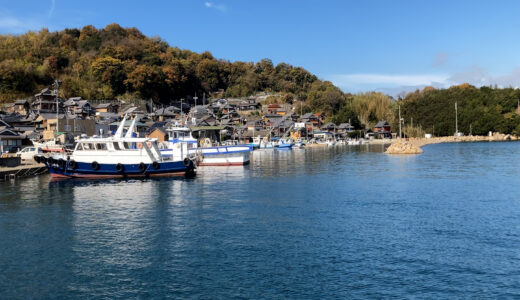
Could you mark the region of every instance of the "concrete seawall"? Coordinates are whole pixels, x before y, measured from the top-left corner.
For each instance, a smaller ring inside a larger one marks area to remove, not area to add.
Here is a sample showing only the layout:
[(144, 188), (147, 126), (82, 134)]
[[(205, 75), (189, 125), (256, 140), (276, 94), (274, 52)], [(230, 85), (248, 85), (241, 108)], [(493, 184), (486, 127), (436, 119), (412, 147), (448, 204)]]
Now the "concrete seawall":
[(24, 165), (20, 165), (15, 167), (0, 167), (0, 182), (2, 181), (13, 180), (19, 178), (34, 176), (47, 173), (48, 171), (44, 164), (28, 164)]

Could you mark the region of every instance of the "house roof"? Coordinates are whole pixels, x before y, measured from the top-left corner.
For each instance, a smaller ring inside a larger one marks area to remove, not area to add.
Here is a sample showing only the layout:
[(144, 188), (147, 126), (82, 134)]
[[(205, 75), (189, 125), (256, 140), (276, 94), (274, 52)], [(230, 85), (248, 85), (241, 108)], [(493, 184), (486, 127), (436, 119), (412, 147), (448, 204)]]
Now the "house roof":
[(375, 126), (375, 128), (380, 128), (385, 126), (389, 126), (389, 125), (386, 120), (381, 120), (383, 121), (379, 121)]
[(14, 104), (17, 105), (22, 105), (28, 103), (28, 100), (26, 99), (19, 99), (21, 100), (16, 100)]
[(336, 128), (336, 125), (333, 123), (330, 122), (328, 123), (323, 126), (322, 127), (322, 128), (327, 129), (332, 129)]
[(348, 123), (341, 123), (338, 127), (338, 129), (350, 129), (354, 128), (353, 126)]
[(95, 107), (98, 108), (107, 108), (114, 105), (113, 103), (102, 103), (100, 104), (99, 104)]

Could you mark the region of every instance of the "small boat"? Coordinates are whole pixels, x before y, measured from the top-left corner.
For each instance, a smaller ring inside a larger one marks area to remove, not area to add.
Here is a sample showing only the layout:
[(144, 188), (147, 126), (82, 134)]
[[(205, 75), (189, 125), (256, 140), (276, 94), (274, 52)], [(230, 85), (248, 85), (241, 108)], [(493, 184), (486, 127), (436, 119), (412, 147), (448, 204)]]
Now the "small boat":
[(31, 141), (36, 148), (40, 148), (44, 152), (64, 152), (64, 145), (58, 144), (53, 138), (52, 140), (39, 142), (41, 141), (31, 140)]
[(279, 140), (275, 146), (276, 148), (281, 149), (291, 149), (293, 145), (293, 143), (292, 139), (285, 139), (283, 138)]
[(191, 131), (188, 127), (176, 125), (169, 128), (166, 130), (171, 133), (166, 149), (161, 150), (161, 154), (164, 156), (169, 156), (174, 149), (182, 148), (187, 149), (189, 155), (193, 157), (197, 157), (197, 165), (202, 166), (239, 166), (248, 164), (250, 161), (250, 153), (253, 149), (253, 147), (246, 145), (239, 145), (237, 141), (229, 142), (225, 145), (212, 146), (211, 140), (207, 139), (203, 140), (204, 144), (204, 147), (198, 147), (198, 141), (191, 135)]
[(263, 150), (274, 149), (274, 145), (273, 143), (262, 140), (261, 140), (259, 149)]
[(304, 148), (305, 145), (301, 139), (298, 139), (294, 144), (294, 146), (292, 147), (299, 148)]
[(178, 149), (167, 157), (162, 156), (156, 139), (131, 137), (135, 122), (135, 118), (127, 132), (123, 137), (123, 127), (126, 120), (126, 114), (115, 135), (107, 138), (88, 138), (78, 140), (75, 149), (69, 154), (61, 154), (48, 157), (39, 154), (33, 158), (39, 163), (44, 163), (52, 177), (63, 178), (114, 178), (187, 175), (195, 175), (195, 165), (193, 161), (183, 149)]

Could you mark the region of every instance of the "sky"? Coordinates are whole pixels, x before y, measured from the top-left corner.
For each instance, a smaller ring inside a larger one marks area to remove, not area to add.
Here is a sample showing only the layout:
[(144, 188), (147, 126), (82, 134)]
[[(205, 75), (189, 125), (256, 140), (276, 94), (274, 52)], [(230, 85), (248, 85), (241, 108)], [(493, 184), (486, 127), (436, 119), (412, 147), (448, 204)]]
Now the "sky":
[(45, 27), (52, 31), (91, 25), (102, 28), (111, 23), (118, 23), (124, 27), (136, 27), (148, 36), (158, 36), (173, 46), (198, 52), (209, 51), (217, 58), (233, 61), (257, 61), (268, 57), (275, 64), (283, 62), (302, 67), (315, 74), (321, 79), (329, 80), (346, 92), (356, 93), (373, 90), (381, 91), (395, 96), (404, 91), (411, 91), (425, 86), (446, 87), (467, 82), (477, 86), (490, 85), (520, 87), (520, 1), (444, 1), (398, 1), (368, 0), (364, 1), (250, 0), (201, 0), (141, 1), (91, 0), (87, 1), (43, 0), (0, 0), (0, 34), (20, 34), (30, 30), (37, 31)]

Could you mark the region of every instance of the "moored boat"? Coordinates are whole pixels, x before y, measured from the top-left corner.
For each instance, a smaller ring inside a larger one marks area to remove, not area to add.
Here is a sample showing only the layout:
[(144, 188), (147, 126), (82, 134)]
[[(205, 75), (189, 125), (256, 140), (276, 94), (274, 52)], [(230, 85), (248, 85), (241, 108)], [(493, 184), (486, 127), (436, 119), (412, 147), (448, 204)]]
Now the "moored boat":
[(69, 154), (54, 155), (49, 157), (39, 155), (35, 156), (35, 160), (45, 164), (52, 177), (67, 178), (110, 178), (143, 177), (186, 175), (195, 175), (195, 164), (184, 149), (178, 149), (166, 157), (162, 156), (156, 139), (150, 138), (140, 138), (130, 137), (135, 123), (135, 118), (124, 138), (122, 135), (124, 123), (126, 119), (126, 115), (115, 135), (107, 138), (88, 138), (78, 140), (75, 149)]
[(250, 160), (250, 153), (253, 149), (253, 147), (246, 145), (241, 145), (237, 144), (227, 145), (210, 146), (211, 142), (209, 139), (204, 141), (204, 145), (209, 145), (204, 147), (199, 147), (196, 139), (192, 136), (189, 128), (177, 125), (167, 129), (171, 137), (167, 144), (167, 149), (161, 150), (162, 155), (170, 156), (170, 152), (177, 148), (186, 148), (189, 155), (197, 157), (197, 164), (200, 166), (239, 166), (249, 164)]

